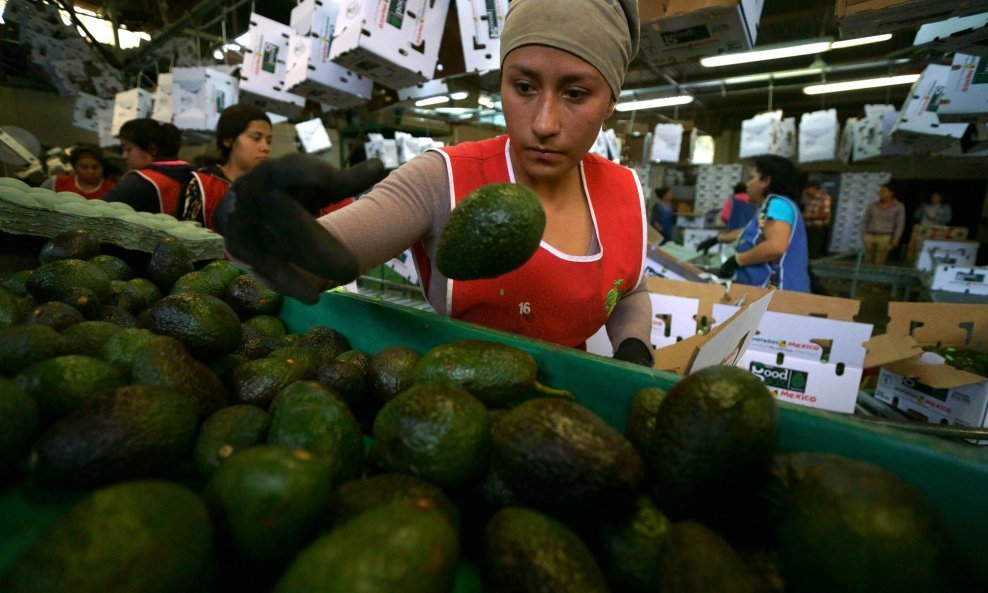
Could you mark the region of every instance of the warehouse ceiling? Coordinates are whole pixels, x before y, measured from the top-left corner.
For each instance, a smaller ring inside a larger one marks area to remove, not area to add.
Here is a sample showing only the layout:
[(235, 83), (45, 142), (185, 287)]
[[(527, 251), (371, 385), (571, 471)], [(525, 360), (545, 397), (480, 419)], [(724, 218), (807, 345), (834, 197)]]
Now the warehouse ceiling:
[[(916, 27), (897, 30), (889, 41), (800, 57), (708, 69), (695, 62), (653, 68), (639, 56), (630, 68), (625, 87), (652, 96), (665, 96), (685, 89), (697, 99), (686, 107), (634, 112), (617, 118), (651, 124), (668, 119), (691, 120), (704, 132), (716, 133), (725, 128), (738, 128), (739, 122), (767, 109), (782, 109), (787, 117), (824, 108), (837, 108), (839, 119), (860, 115), (864, 103), (890, 103), (901, 105), (909, 85), (872, 90), (810, 97), (802, 93), (804, 85), (825, 79), (833, 81), (897, 74), (918, 73), (929, 61), (944, 62), (945, 55), (912, 46)], [(121, 51), (107, 45), (93, 53), (151, 88), (155, 71), (168, 68), (153, 51), (170, 39), (186, 36), (195, 39), (204, 63), (211, 63), (213, 50), (246, 31), (251, 10), (286, 24), (296, 0), (111, 0), (74, 2), (77, 7), (91, 9), (129, 29), (150, 32), (151, 42), (133, 50)], [(765, 0), (757, 35), (757, 48), (827, 37), (841, 39), (835, 15), (835, 0)], [(9, 27), (0, 27), (0, 85), (51, 88), (40, 69), (33, 68)], [(457, 75), (463, 68), (455, 17), (450, 13), (440, 55), (444, 76), (452, 76), (458, 86), (497, 91), (496, 76)], [(725, 83), (726, 78), (803, 69), (811, 66), (825, 70), (825, 74), (741, 83)], [(395, 94), (382, 88), (364, 111), (373, 112), (395, 104)], [(57, 0), (61, 7), (71, 6), (70, 0)], [(238, 60), (236, 55), (227, 55), (227, 62)], [(9, 0), (14, 3), (31, 0)]]

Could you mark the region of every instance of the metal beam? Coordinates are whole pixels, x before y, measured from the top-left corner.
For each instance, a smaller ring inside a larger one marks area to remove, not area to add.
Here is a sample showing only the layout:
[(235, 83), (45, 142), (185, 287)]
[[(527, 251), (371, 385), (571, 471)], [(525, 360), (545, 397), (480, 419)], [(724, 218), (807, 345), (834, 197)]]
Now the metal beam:
[(156, 50), (165, 42), (184, 32), (191, 22), (197, 21), (224, 1), (222, 0), (202, 0), (188, 11), (184, 16), (163, 31), (153, 35), (152, 41), (141, 49), (123, 65), (123, 70), (130, 70), (139, 69), (141, 64)]

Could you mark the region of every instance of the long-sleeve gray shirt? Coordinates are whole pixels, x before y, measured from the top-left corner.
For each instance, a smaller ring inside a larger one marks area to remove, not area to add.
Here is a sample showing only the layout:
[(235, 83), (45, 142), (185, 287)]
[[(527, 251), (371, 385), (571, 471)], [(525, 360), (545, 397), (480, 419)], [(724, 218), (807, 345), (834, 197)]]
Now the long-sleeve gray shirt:
[(861, 234), (884, 234), (891, 235), (893, 243), (898, 243), (904, 230), (905, 216), (905, 208), (902, 202), (896, 200), (889, 206), (885, 207), (876, 202), (869, 205), (865, 212), (861, 225)]
[[(426, 152), (393, 171), (388, 177), (354, 203), (320, 218), (319, 222), (357, 257), (359, 270), (363, 273), (397, 256), (421, 240), (431, 261), (435, 262), (440, 232), (451, 211), (450, 179), (443, 156), (435, 152)], [(607, 332), (614, 349), (626, 338), (634, 337), (650, 345), (652, 307), (643, 281), (620, 300), (606, 322)], [(447, 297), (448, 280), (433, 264), (426, 296), (438, 313), (448, 316)], [(642, 229), (629, 229), (629, 240), (638, 240)], [(595, 254), (600, 248), (595, 235), (588, 254)]]

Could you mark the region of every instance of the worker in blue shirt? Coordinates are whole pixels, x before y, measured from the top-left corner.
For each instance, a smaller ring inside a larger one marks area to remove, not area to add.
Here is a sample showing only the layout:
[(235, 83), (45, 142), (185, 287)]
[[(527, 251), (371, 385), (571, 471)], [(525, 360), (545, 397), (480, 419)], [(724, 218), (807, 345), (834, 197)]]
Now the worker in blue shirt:
[(752, 203), (760, 205), (758, 211), (743, 228), (722, 232), (701, 244), (699, 248), (705, 251), (718, 242), (735, 242), (735, 253), (719, 268), (718, 277), (734, 278), (738, 283), (763, 287), (772, 286), (790, 291), (810, 292), (807, 237), (799, 206), (793, 201), (792, 196), (798, 195), (799, 179), (795, 166), (785, 158), (770, 155), (757, 158), (747, 184), (747, 192)]
[(655, 190), (656, 197), (658, 198), (652, 209), (651, 224), (655, 229), (659, 231), (663, 238), (662, 243), (673, 241), (675, 238), (674, 233), (675, 213), (672, 205), (673, 193), (669, 187), (663, 186)]

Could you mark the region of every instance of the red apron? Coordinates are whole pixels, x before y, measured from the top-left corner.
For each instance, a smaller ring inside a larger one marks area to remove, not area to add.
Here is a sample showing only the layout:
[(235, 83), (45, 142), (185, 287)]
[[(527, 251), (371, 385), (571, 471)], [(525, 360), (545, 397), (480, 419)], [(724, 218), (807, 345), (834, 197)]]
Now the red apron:
[(152, 184), (157, 193), (160, 207), (160, 212), (178, 217), (181, 214), (177, 212), (179, 198), (179, 194), (182, 188), (180, 183), (173, 178), (163, 173), (150, 169), (140, 169), (133, 172), (141, 176)]
[[(497, 278), (465, 281), (447, 281), (447, 309), (452, 317), (497, 329), (569, 346), (580, 347), (604, 324), (619, 299), (637, 286), (643, 274), (646, 243), (646, 221), (643, 196), (636, 176), (631, 170), (589, 153), (581, 163), (581, 173), (600, 247), (599, 253), (591, 256), (574, 256), (562, 253), (543, 242), (533, 257), (518, 269)], [(454, 206), (474, 189), (486, 184), (514, 181), (508, 158), (507, 135), (496, 138), (439, 149), (446, 159), (451, 178)], [(419, 244), (412, 249), (424, 286), (428, 288), (432, 265), (423, 246)]]
[(212, 224), (212, 217), (216, 207), (220, 202), (231, 185), (228, 181), (204, 171), (197, 171), (193, 173), (193, 182), (197, 183), (202, 199), (202, 222), (205, 227), (210, 229), (215, 230)]
[(60, 175), (55, 177), (53, 186), (55, 192), (69, 191), (78, 194), (87, 199), (96, 199), (101, 198), (109, 192), (115, 185), (112, 181), (107, 180), (103, 180), (97, 188), (89, 191), (85, 191), (78, 186), (75, 175)]

